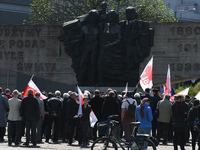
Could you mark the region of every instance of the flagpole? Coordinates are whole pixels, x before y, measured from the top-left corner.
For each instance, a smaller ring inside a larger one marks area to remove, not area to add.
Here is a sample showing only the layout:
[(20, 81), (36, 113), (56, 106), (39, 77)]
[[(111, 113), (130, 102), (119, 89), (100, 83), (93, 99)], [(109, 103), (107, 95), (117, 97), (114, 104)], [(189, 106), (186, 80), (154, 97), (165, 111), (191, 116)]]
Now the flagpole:
[(31, 81), (34, 76), (34, 73), (30, 79)]

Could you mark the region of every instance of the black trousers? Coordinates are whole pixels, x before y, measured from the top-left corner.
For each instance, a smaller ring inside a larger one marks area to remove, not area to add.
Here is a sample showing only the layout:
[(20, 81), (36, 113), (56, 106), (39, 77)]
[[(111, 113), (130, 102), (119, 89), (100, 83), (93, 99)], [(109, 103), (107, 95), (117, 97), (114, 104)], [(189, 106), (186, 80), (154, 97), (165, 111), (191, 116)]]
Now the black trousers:
[(0, 127), (0, 140), (1, 142), (4, 138), (5, 132), (5, 127)]
[(157, 122), (158, 127), (157, 128), (157, 138), (159, 142), (161, 137), (162, 139), (162, 136), (164, 140), (163, 143), (166, 143), (167, 141), (169, 129), (169, 123)]
[(156, 137), (157, 123), (157, 118), (154, 118), (151, 123), (152, 123), (152, 136), (155, 137)]
[(83, 142), (83, 143), (88, 142), (88, 134), (89, 124), (90, 124), (89, 120), (81, 120), (81, 128), (82, 132), (81, 136), (83, 136), (81, 138)]
[(199, 137), (199, 132), (194, 131), (191, 127), (192, 140), (192, 150), (195, 150), (196, 143), (198, 140), (198, 146), (200, 144), (198, 139)]
[(58, 117), (49, 117), (48, 122), (47, 128), (46, 139), (47, 143), (48, 142), (51, 136), (51, 132), (53, 121), (54, 123), (53, 136), (52, 140), (54, 141), (52, 142), (57, 142), (58, 140), (59, 135), (60, 131), (59, 133), (60, 129), (60, 121)]
[(68, 140), (69, 135), (68, 137), (68, 132), (69, 124), (68, 126), (69, 122), (68, 120), (62, 120), (61, 123), (61, 131), (60, 136), (63, 140), (64, 142), (67, 138)]
[(180, 146), (181, 150), (185, 150), (184, 146), (185, 144), (185, 128), (183, 127), (175, 127), (174, 130), (174, 150), (178, 150), (178, 139), (180, 142)]
[[(19, 144), (19, 142), (21, 134), (21, 121), (9, 121), (8, 124), (8, 143), (16, 142), (15, 143), (15, 144)], [(14, 141), (12, 140), (13, 136), (13, 133), (15, 138)], [(13, 132), (14, 131), (16, 132)]]
[(25, 121), (26, 133), (26, 143), (28, 144), (30, 140), (30, 130), (31, 132), (31, 141), (35, 146), (36, 144), (36, 127), (37, 121)]
[(80, 118), (73, 118), (69, 120), (69, 144), (73, 143), (72, 142), (73, 137), (74, 133), (74, 130), (76, 126), (76, 136), (80, 145), (82, 142), (81, 135), (80, 137), (81, 133)]

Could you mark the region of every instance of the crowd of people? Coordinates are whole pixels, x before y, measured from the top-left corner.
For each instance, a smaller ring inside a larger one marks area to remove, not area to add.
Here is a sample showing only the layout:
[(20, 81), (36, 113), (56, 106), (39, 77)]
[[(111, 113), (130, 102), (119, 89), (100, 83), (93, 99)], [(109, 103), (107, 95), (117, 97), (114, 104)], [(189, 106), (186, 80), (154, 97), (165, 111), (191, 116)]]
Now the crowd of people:
[[(80, 106), (78, 93), (71, 91), (62, 94), (58, 90), (54, 93), (50, 92), (47, 94), (43, 92), (48, 98), (42, 100), (39, 92), (34, 93), (33, 89), (29, 89), (27, 97), (22, 97), (22, 94), (18, 90), (14, 90), (11, 95), (10, 89), (6, 89), (4, 93), (1, 87), (0, 90), (0, 142), (4, 141), (5, 132), (7, 126), (8, 136), (8, 146), (12, 146), (13, 142), (16, 146), (22, 144), (21, 139), (24, 135), (26, 140), (22, 145), (29, 146), (30, 140), (34, 147), (43, 140), (48, 143), (68, 142), (69, 146), (76, 140), (81, 147), (87, 147), (90, 140), (95, 140), (103, 135), (99, 134), (97, 128), (98, 122), (106, 121), (109, 115), (119, 115), (115, 119), (120, 123), (114, 127), (117, 134), (128, 142), (129, 142), (133, 127), (130, 122), (138, 121), (141, 122), (137, 132), (140, 134), (150, 134), (158, 140), (159, 144), (167, 145), (170, 140), (174, 145), (174, 150), (178, 150), (178, 144), (182, 150), (186, 149), (184, 147), (189, 141), (190, 131), (192, 136), (192, 149), (195, 150), (196, 140), (200, 141), (199, 134), (199, 130), (194, 128), (194, 123), (199, 115), (200, 117), (199, 100), (182, 95), (174, 96), (174, 101), (171, 101), (171, 96), (167, 94), (160, 97), (156, 88), (152, 90), (153, 96), (150, 95), (150, 88), (145, 89), (145, 93), (137, 92), (137, 88), (135, 91), (124, 91), (119, 94), (116, 90), (108, 89), (106, 94), (102, 95), (99, 90), (95, 90), (93, 94), (88, 91), (84, 91), (82, 110), (82, 114), (78, 115), (78, 111)], [(94, 127), (90, 127), (90, 113), (92, 109), (98, 120)], [(145, 143), (146, 149), (149, 143)]]

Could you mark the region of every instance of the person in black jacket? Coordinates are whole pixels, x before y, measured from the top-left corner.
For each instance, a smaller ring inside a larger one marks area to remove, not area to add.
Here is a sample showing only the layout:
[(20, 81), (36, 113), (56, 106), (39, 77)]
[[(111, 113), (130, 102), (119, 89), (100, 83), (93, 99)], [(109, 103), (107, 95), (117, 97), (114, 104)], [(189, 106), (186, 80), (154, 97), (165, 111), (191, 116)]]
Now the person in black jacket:
[(63, 106), (61, 116), (61, 136), (64, 143), (67, 137), (68, 140), (68, 121), (69, 123), (68, 113), (71, 113), (69, 112), (68, 111), (69, 107), (68, 109), (69, 95), (68, 93), (64, 93), (63, 96)]
[(119, 104), (116, 100), (115, 97), (115, 93), (112, 91), (110, 91), (109, 94), (109, 96), (105, 98), (102, 108), (102, 112), (101, 110), (102, 113), (103, 121), (107, 120), (107, 118), (111, 115), (118, 115), (119, 117), (115, 119), (118, 121), (120, 120), (120, 115)]
[(158, 102), (163, 99), (158, 95), (158, 90), (159, 89), (155, 88), (151, 91), (153, 91), (153, 97), (151, 103), (151, 107), (153, 116), (152, 127), (152, 136), (155, 137), (156, 137), (157, 123), (157, 118), (155, 114), (155, 111), (157, 107)]
[(30, 89), (28, 91), (28, 96), (25, 97), (22, 101), (20, 108), (20, 115), (22, 116), (22, 120), (26, 121), (25, 122), (26, 130), (26, 141), (23, 145), (27, 146), (29, 145), (30, 137), (30, 129), (31, 131), (31, 141), (33, 144), (33, 146), (36, 146), (36, 126), (37, 122), (40, 118), (40, 112), (38, 100), (33, 96), (33, 91), (34, 90)]
[(80, 117), (78, 115), (78, 111), (79, 105), (76, 100), (78, 96), (75, 92), (72, 92), (70, 96), (70, 98), (68, 104), (68, 108), (69, 108), (68, 110), (69, 114), (68, 112), (69, 124), (69, 145), (72, 145), (74, 130), (75, 126), (76, 128), (76, 134), (78, 135), (76, 135), (78, 139), (79, 145), (83, 144), (82, 143), (80, 136), (81, 130), (80, 121)]
[(59, 91), (55, 91), (55, 97), (50, 98), (47, 103), (47, 107), (49, 114), (49, 122), (48, 122), (46, 138), (46, 142), (50, 142), (49, 141), (51, 134), (52, 123), (54, 122), (54, 126), (53, 139), (52, 139), (54, 143), (57, 143), (58, 142), (59, 132), (60, 127), (59, 126), (61, 116), (62, 104), (63, 99), (61, 97), (61, 92)]
[(80, 121), (81, 122), (82, 136), (81, 138), (83, 142), (82, 145), (82, 147), (87, 147), (88, 141), (88, 135), (87, 137), (89, 127), (90, 125), (90, 117), (91, 107), (88, 103), (88, 96), (84, 95), (83, 102), (84, 100), (84, 104), (82, 106), (82, 113)]
[(178, 98), (177, 99), (176, 101), (172, 106), (173, 123), (174, 131), (174, 150), (178, 150), (177, 144), (178, 146), (178, 140), (180, 140), (180, 146), (181, 150), (185, 150), (184, 146), (185, 142), (185, 119), (186, 121), (185, 110), (183, 104), (181, 103), (181, 99), (185, 98), (181, 95), (180, 95), (176, 97)]
[(198, 108), (199, 104), (199, 100), (195, 100), (194, 102), (194, 106), (189, 110), (188, 117), (188, 125), (189, 125), (192, 136), (192, 150), (196, 150), (195, 149), (196, 142), (198, 138), (199, 132), (194, 130), (194, 126), (193, 124), (195, 120), (196, 117), (199, 117), (200, 119), (200, 109)]
[[(97, 123), (102, 121), (102, 112), (101, 114), (102, 107), (104, 100), (104, 98), (100, 97), (100, 92), (99, 90), (95, 90), (94, 92), (95, 96), (90, 100), (89, 104), (90, 104), (92, 108), (94, 113), (96, 116), (98, 120), (98, 121), (95, 125), (93, 129), (93, 140), (95, 141), (97, 137)], [(99, 136), (101, 136), (100, 134)]]

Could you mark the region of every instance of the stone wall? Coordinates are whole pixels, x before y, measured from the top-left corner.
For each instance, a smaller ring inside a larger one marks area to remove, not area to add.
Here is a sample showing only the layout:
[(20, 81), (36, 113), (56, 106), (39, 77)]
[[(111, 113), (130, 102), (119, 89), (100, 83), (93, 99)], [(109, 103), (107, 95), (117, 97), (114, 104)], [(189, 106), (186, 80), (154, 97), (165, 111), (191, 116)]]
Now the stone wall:
[[(11, 26), (0, 26), (0, 68), (28, 75), (34, 74), (37, 77), (66, 84), (67, 85), (76, 85), (77, 83), (75, 74), (71, 66), (71, 58), (65, 53), (63, 43), (58, 40), (63, 31), (61, 26)], [(153, 80), (154, 85), (162, 85), (166, 81), (167, 65), (170, 64), (171, 70), (172, 81), (181, 81), (200, 77), (200, 64), (199, 60), (200, 54), (200, 23), (162, 23), (160, 24), (150, 24), (155, 30), (154, 45), (151, 50), (151, 55), (154, 55)], [(148, 57), (140, 66), (140, 73), (142, 72), (150, 57)]]
[[(168, 64), (170, 64), (172, 82), (184, 81), (200, 77), (200, 64), (199, 60), (200, 54), (200, 23), (191, 23), (172, 23), (150, 24), (155, 30), (154, 45), (151, 50), (151, 55), (154, 55), (153, 72), (153, 81), (154, 85), (161, 85), (166, 82), (167, 68)], [(148, 61), (149, 61), (150, 57), (145, 59), (145, 60), (140, 66), (140, 73), (142, 71)]]

